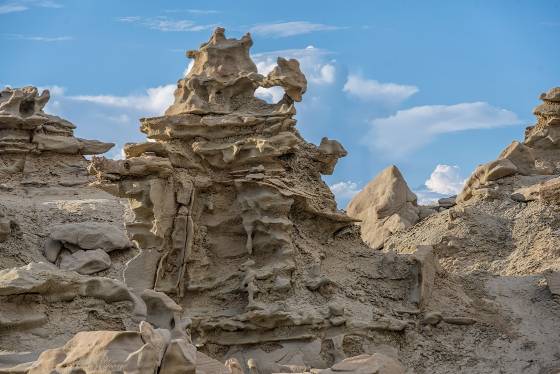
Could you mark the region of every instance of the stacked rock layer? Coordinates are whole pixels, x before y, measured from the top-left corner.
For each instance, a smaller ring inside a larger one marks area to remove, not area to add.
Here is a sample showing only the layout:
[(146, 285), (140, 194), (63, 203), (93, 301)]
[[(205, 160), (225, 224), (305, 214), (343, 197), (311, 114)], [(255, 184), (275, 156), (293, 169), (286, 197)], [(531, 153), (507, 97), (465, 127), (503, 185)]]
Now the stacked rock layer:
[[(191, 329), (196, 342), (219, 358), (230, 357), (235, 350), (242, 356), (251, 350), (234, 348), (247, 344), (281, 342), (280, 350), (260, 360), (265, 372), (280, 370), (273, 358), (287, 350), (292, 355), (302, 347), (301, 339), (317, 341), (300, 362), (310, 367), (325, 367), (331, 363), (321, 352), (324, 336), (345, 331), (402, 330), (407, 325), (380, 312), (372, 319), (371, 308), (356, 300), (368, 298), (383, 311), (393, 305), (413, 307), (419, 304), (421, 262), (412, 256), (388, 257), (370, 251), (359, 239), (351, 218), (337, 210), (333, 195), (321, 178), (321, 174), (331, 174), (338, 159), (347, 153), (337, 141), (324, 138), (319, 146), (305, 142), (296, 129), (294, 102), (302, 99), (307, 83), (297, 61), (278, 58), (278, 65), (266, 76), (260, 75), (249, 54), (252, 43), (249, 35), (237, 39), (226, 39), (223, 29), (217, 29), (208, 42), (187, 54), (195, 62), (187, 76), (179, 81), (174, 102), (163, 117), (141, 119), (141, 128), (149, 142), (125, 145), (126, 160), (93, 159), (90, 168), (100, 188), (129, 200), (135, 217), (126, 224), (129, 235), (142, 251), (127, 266), (124, 275), (127, 285), (137, 290), (152, 289), (169, 294), (181, 305), (192, 322)], [(279, 86), (286, 92), (277, 104), (268, 104), (254, 96), (256, 88)], [(352, 256), (363, 256), (362, 263), (352, 265)], [(356, 277), (363, 277), (363, 285), (355, 287)], [(357, 265), (353, 274), (341, 269)]]

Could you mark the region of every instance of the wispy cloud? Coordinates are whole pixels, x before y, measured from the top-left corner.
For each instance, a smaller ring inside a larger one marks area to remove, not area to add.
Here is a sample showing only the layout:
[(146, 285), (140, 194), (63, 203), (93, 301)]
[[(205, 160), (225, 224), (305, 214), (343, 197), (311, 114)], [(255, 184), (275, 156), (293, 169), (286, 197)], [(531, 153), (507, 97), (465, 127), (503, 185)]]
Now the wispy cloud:
[(405, 85), (394, 83), (383, 83), (376, 80), (366, 79), (358, 75), (350, 74), (343, 88), (344, 92), (363, 101), (375, 102), (383, 104), (394, 105), (399, 104), (419, 91), (418, 87), (411, 85)]
[(13, 1), (7, 2), (0, 4), (0, 14), (5, 14), (18, 12), (22, 12), (28, 10), (33, 7), (52, 8), (62, 8), (62, 5), (56, 2), (49, 0), (21, 0), (19, 1)]
[(27, 6), (21, 4), (13, 3), (8, 3), (4, 4), (0, 4), (0, 14), (5, 14), (19, 12), (25, 11), (29, 9)]
[(59, 36), (55, 37), (41, 36), (34, 36), (18, 34), (3, 34), (3, 35), (6, 39), (17, 40), (25, 40), (30, 41), (45, 42), (49, 43), (56, 42), (69, 41), (74, 40), (74, 38), (70, 36)]
[(198, 24), (194, 21), (181, 19), (171, 19), (165, 16), (151, 17), (129, 16), (124, 16), (117, 19), (121, 22), (138, 24), (153, 30), (157, 30), (167, 32), (194, 32), (207, 30), (215, 27), (215, 24)]
[(221, 13), (221, 12), (217, 10), (203, 9), (169, 9), (164, 11), (164, 12), (169, 13), (188, 13), (196, 15), (203, 15), (216, 14)]
[(124, 96), (106, 95), (87, 95), (67, 96), (72, 100), (86, 102), (114, 108), (130, 109), (142, 111), (148, 115), (161, 115), (165, 110), (173, 101), (173, 93), (176, 87), (175, 83), (147, 89), (144, 94), (136, 94)]
[(250, 28), (250, 32), (256, 35), (267, 37), (286, 37), (305, 34), (322, 31), (330, 31), (342, 29), (343, 27), (336, 26), (317, 23), (312, 23), (304, 21), (293, 21), (289, 22), (285, 22), (261, 24), (256, 25)]
[(403, 156), (428, 144), (436, 137), (441, 134), (468, 130), (487, 129), (520, 124), (520, 120), (516, 114), (508, 110), (495, 107), (485, 102), (475, 102), (471, 103), (463, 103), (452, 105), (432, 105), (420, 106), (398, 111), (390, 117), (371, 120), (371, 131), (367, 139), (372, 139), (367, 143), (374, 149), (396, 157)]

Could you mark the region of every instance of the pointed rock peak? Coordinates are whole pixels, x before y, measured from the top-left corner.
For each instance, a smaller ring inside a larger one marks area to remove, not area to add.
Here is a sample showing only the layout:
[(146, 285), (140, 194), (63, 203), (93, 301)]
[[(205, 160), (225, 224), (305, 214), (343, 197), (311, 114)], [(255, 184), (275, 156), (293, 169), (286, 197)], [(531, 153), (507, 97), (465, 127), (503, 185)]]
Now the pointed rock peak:
[(406, 228), (416, 223), (419, 219), (419, 212), (416, 195), (411, 191), (397, 166), (391, 165), (380, 173), (359, 193), (349, 203), (347, 210), (349, 216), (361, 220), (362, 239), (374, 249), (382, 248), (386, 239), (395, 231)]
[(416, 196), (410, 189), (400, 171), (395, 165), (391, 165), (382, 171), (372, 180), (365, 186), (363, 190), (354, 197), (348, 207), (349, 214), (357, 213), (369, 208), (374, 207), (378, 214), (387, 215), (394, 213), (394, 210), (407, 201), (416, 203)]

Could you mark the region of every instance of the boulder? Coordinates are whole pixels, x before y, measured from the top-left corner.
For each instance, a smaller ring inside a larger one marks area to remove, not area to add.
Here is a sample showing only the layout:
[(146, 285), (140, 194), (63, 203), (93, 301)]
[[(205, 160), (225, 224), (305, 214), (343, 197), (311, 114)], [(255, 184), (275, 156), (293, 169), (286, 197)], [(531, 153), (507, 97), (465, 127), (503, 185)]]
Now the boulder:
[(66, 224), (54, 227), (49, 235), (51, 239), (59, 242), (66, 247), (77, 248), (85, 250), (101, 249), (107, 252), (115, 250), (128, 248), (132, 245), (122, 230), (113, 224), (97, 222), (81, 222), (77, 223)]
[(61, 269), (75, 271), (80, 274), (89, 275), (108, 269), (111, 265), (111, 260), (108, 254), (103, 249), (96, 249), (87, 251), (79, 250), (71, 254), (63, 255), (60, 262), (59, 266)]
[(419, 210), (416, 196), (409, 188), (401, 173), (396, 166), (390, 166), (384, 170), (377, 176), (359, 193), (352, 199), (347, 208), (347, 213), (351, 217), (361, 220), (361, 233), (363, 240), (376, 250), (382, 248), (386, 240), (392, 233), (413, 226), (419, 219)]

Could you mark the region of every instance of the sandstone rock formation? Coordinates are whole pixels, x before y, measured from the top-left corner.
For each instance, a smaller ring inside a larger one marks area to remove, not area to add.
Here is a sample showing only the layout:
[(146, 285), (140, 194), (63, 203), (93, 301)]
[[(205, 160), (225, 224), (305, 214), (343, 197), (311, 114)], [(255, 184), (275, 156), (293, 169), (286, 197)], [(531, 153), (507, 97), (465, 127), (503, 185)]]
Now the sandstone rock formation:
[[(560, 100), (558, 96), (560, 88), (555, 87), (540, 96), (543, 103), (534, 109), (534, 113), (537, 117), (537, 123), (533, 126), (528, 127), (525, 132), (525, 139), (523, 143), (515, 141), (502, 152), (497, 160), (479, 166), (467, 181), (463, 190), (457, 200), (466, 201), (476, 195), (495, 195), (497, 189), (506, 190), (501, 185), (505, 183), (509, 189), (513, 188), (524, 187), (531, 184), (537, 179), (543, 181), (551, 178), (560, 172), (560, 156), (558, 151), (560, 147)], [(518, 176), (519, 181), (512, 182), (511, 178), (504, 180), (504, 178)]]
[(74, 125), (62, 118), (44, 113), (43, 109), (50, 98), (49, 90), (45, 90), (39, 95), (36, 87), (29, 86), (21, 88), (6, 88), (0, 92), (0, 154), (39, 154), (45, 152), (53, 152), (67, 154), (75, 154), (88, 155), (104, 153), (114, 146), (115, 144), (77, 138), (73, 136)]
[(347, 209), (348, 215), (360, 220), (362, 239), (374, 249), (381, 249), (389, 236), (396, 231), (405, 229), (415, 224), (420, 218), (420, 210), (417, 204), (417, 197), (409, 188), (405, 180), (397, 167), (393, 165), (384, 170), (370, 182), (350, 202)]
[[(287, 365), (326, 368), (335, 362), (323, 355), (324, 334), (374, 331), (404, 331), (406, 322), (387, 315), (391, 304), (417, 308), (419, 291), (430, 278), (421, 278), (423, 266), (410, 255), (388, 259), (369, 250), (354, 234), (353, 219), (337, 209), (332, 193), (319, 176), (332, 173), (337, 159), (347, 154), (339, 143), (325, 138), (318, 147), (303, 140), (296, 129), (294, 101), (299, 101), (306, 89), (306, 81), (296, 60), (278, 59), (278, 65), (265, 77), (259, 74), (248, 53), (252, 42), (249, 34), (238, 40), (225, 38), (223, 29), (218, 28), (200, 50), (187, 53), (195, 62), (188, 75), (178, 83), (174, 102), (163, 117), (141, 119), (141, 128), (150, 142), (125, 145), (125, 161), (93, 157), (89, 171), (97, 177), (97, 186), (120, 197), (128, 198), (134, 216), (126, 225), (129, 235), (142, 251), (126, 265), (124, 276), (128, 286), (136, 290), (151, 289), (169, 294), (184, 308), (186, 316), (193, 320), (191, 329), (195, 343), (219, 359), (236, 358), (246, 372), (248, 359), (263, 373), (276, 372)], [(257, 87), (281, 86), (285, 91), (283, 100), (270, 105), (254, 96)], [(357, 300), (366, 298), (383, 310), (372, 319), (366, 306)], [(351, 275), (339, 268), (350, 265), (357, 254), (364, 258)], [(276, 347), (268, 352), (246, 347), (259, 343)], [(363, 289), (355, 286), (356, 274), (363, 274)], [(376, 291), (381, 289), (394, 294), (389, 298)], [(302, 339), (314, 341), (310, 346)]]
[[(536, 112), (540, 122), (529, 130), (525, 144), (508, 147), (507, 156), (478, 171), (460, 198), (443, 200), (435, 207), (420, 207), (395, 166), (388, 169), (351, 203), (353, 214), (383, 235), (382, 251), (375, 251), (361, 240), (357, 220), (338, 210), (331, 192), (320, 177), (331, 172), (346, 151), (339, 142), (324, 138), (318, 147), (305, 141), (295, 128), (295, 102), (302, 100), (308, 85), (297, 61), (278, 58), (278, 65), (266, 77), (258, 73), (250, 56), (251, 36), (228, 40), (220, 27), (199, 50), (187, 53), (195, 61), (189, 74), (178, 82), (174, 102), (162, 117), (140, 119), (148, 142), (126, 144), (124, 161), (93, 157), (87, 176), (82, 152), (105, 149), (87, 146), (69, 147), (71, 132), (53, 133), (62, 126), (34, 127), (65, 121), (41, 112), (46, 97), (26, 88), (11, 96), (3, 113), (28, 133), (28, 146), (5, 145), (20, 131), (0, 132), (7, 153), (0, 153), (4, 172), (0, 190), (0, 373), (253, 373), (411, 373), (422, 374), (522, 372), (532, 374), (554, 373), (560, 368), (558, 327), (560, 323), (558, 291), (560, 212), (557, 177), (555, 144), (553, 127), (558, 90), (544, 94), (545, 106)], [(285, 94), (277, 104), (269, 104), (253, 96), (257, 88), (283, 87)], [(36, 138), (50, 147), (48, 151), (33, 142), (36, 130), (50, 139)], [(123, 219), (128, 237), (122, 232)]]

